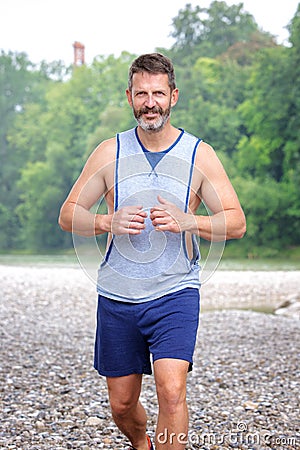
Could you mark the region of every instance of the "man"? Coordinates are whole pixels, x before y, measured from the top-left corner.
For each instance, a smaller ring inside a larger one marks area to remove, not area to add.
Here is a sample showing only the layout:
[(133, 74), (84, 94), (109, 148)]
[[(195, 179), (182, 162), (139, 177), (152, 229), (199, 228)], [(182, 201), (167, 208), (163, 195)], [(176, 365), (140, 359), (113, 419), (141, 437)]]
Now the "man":
[[(61, 209), (59, 223), (62, 229), (86, 236), (108, 233), (107, 251), (98, 273), (97, 290), (99, 294), (95, 351), (95, 367), (101, 375), (106, 376), (112, 415), (116, 424), (137, 450), (146, 450), (154, 448), (146, 432), (146, 413), (139, 400), (143, 373), (151, 374), (153, 365), (159, 408), (156, 433), (156, 450), (177, 450), (186, 447), (188, 431), (188, 413), (186, 401), (186, 374), (191, 370), (198, 323), (199, 307), (199, 256), (195, 236), (214, 241), (241, 238), (245, 232), (245, 218), (236, 194), (216, 154), (208, 144), (171, 124), (170, 113), (178, 99), (173, 66), (169, 59), (158, 53), (141, 55), (131, 65), (126, 95), (138, 124), (136, 128), (120, 133), (116, 137), (101, 143), (91, 155)], [(95, 214), (89, 211), (103, 194), (107, 205), (107, 214)], [(195, 215), (201, 200), (213, 213), (209, 216)]]

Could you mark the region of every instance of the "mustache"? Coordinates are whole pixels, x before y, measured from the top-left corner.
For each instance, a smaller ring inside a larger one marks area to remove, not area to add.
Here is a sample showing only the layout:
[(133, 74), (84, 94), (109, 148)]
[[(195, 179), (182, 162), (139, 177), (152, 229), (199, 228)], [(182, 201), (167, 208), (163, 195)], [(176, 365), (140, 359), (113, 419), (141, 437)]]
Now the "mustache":
[(157, 113), (162, 115), (164, 111), (163, 110), (162, 108), (158, 106), (153, 106), (155, 107), (150, 108), (146, 106), (142, 108), (141, 108), (138, 115), (141, 116), (142, 114), (153, 113)]

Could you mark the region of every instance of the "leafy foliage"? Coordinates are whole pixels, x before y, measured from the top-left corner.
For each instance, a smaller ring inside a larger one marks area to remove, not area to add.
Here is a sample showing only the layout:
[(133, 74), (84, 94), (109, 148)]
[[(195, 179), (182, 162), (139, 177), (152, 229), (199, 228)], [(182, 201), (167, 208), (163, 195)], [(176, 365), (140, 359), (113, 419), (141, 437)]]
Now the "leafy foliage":
[[(272, 254), (282, 248), (300, 244), (300, 195), (298, 186), (300, 182), (300, 7), (289, 25), (290, 47), (276, 45), (274, 37), (258, 29), (253, 17), (244, 11), (242, 3), (230, 6), (223, 1), (213, 1), (207, 9), (187, 4), (172, 21), (174, 44), (170, 49), (158, 49), (174, 60), (181, 97), (172, 114), (173, 123), (202, 138), (216, 149), (237, 191), (247, 216), (248, 230), (243, 244), (249, 255), (259, 255), (259, 248), (267, 246)], [(65, 248), (71, 246), (71, 236), (58, 228), (57, 221), (60, 206), (88, 156), (99, 143), (121, 131), (134, 126), (135, 122), (125, 96), (128, 68), (135, 55), (124, 52), (117, 58), (113, 56), (97, 56), (91, 65), (74, 68), (63, 67), (60, 61), (33, 66), (25, 54), (0, 54), (0, 159), (1, 190), (0, 195), (0, 251), (25, 248), (36, 251)]]

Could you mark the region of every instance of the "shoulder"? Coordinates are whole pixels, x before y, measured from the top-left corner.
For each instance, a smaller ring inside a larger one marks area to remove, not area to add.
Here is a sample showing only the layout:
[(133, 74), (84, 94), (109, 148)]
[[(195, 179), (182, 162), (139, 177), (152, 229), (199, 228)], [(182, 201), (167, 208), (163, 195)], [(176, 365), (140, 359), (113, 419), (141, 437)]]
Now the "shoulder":
[(198, 145), (196, 156), (196, 163), (206, 166), (206, 165), (210, 165), (213, 162), (217, 162), (221, 164), (219, 159), (213, 147), (207, 143), (203, 141), (200, 141)]
[(109, 139), (102, 142), (97, 146), (88, 158), (86, 162), (85, 167), (89, 172), (95, 172), (102, 169), (115, 161), (116, 155), (116, 137)]
[(97, 163), (109, 162), (113, 161), (115, 159), (116, 149), (116, 137), (115, 137), (104, 141), (99, 144), (91, 154), (89, 158), (92, 162), (99, 162)]
[(199, 145), (198, 143), (197, 155), (200, 157), (205, 155), (206, 156), (212, 155), (216, 153), (215, 152), (212, 146), (205, 142), (206, 141), (200, 140)]
[(216, 152), (212, 146), (205, 142), (201, 141), (198, 146), (195, 161), (195, 166), (205, 177), (213, 178), (222, 176), (226, 176), (224, 168)]

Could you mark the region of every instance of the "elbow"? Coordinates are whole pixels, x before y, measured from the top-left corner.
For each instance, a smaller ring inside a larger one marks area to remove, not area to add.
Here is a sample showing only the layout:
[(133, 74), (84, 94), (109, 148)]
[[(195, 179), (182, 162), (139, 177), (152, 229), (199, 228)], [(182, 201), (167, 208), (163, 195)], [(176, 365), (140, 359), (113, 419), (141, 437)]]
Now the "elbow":
[(246, 220), (244, 214), (242, 214), (242, 215), (238, 221), (237, 220), (234, 227), (233, 227), (229, 236), (227, 236), (227, 239), (242, 239), (244, 236), (245, 235), (247, 226), (246, 225)]
[(241, 228), (237, 231), (235, 238), (236, 239), (242, 239), (244, 236), (246, 232), (246, 226), (245, 226)]
[(59, 216), (58, 223), (58, 224), (61, 230), (64, 231), (68, 231), (67, 228), (64, 223)]
[(63, 207), (62, 207), (59, 214), (58, 220), (58, 224), (62, 231), (72, 232), (72, 226), (66, 218), (65, 216)]
[(62, 218), (60, 214), (58, 220), (58, 224), (62, 231), (68, 231), (67, 228), (67, 227)]
[(236, 228), (235, 230), (235, 234), (234, 239), (242, 239), (244, 236), (246, 232), (247, 227), (246, 224), (246, 220), (244, 216), (243, 216), (239, 224)]

